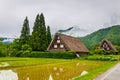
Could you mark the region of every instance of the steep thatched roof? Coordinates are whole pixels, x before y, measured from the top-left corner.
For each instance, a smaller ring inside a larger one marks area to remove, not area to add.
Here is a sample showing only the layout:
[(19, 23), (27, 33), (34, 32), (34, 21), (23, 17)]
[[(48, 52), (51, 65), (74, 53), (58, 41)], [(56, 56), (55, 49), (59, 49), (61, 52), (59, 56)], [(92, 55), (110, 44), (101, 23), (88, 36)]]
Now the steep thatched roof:
[[(55, 36), (59, 36), (62, 41), (67, 49), (67, 50), (79, 52), (89, 52), (89, 51), (80, 39), (70, 36), (64, 34), (56, 33)], [(51, 43), (50, 46), (52, 43), (51, 41)], [(53, 41), (54, 41), (54, 40), (53, 39)]]
[(102, 42), (101, 47), (103, 43), (106, 42), (107, 42), (107, 43), (114, 52), (118, 52), (111, 42), (106, 39), (105, 38)]

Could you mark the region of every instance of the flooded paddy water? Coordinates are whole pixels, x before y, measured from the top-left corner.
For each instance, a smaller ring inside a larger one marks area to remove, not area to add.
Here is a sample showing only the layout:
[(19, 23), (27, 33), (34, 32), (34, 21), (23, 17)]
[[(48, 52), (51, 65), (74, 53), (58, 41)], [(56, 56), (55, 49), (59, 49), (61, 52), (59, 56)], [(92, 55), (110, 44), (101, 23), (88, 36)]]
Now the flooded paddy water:
[[(88, 61), (82, 60), (84, 61), (76, 60), (64, 60), (66, 61), (63, 61), (59, 62), (61, 61), (54, 63), (56, 62), (52, 62), (48, 63), (49, 61), (42, 63), (42, 60), (41, 63), (43, 64), (37, 63), (36, 65), (34, 61), (34, 63), (32, 63), (25, 65), (25, 64), (22, 60), (22, 64), (21, 62), (16, 62), (18, 63), (17, 65), (15, 61), (9, 62), (9, 61), (5, 63), (10, 64), (4, 68), (5, 67), (0, 67), (0, 76), (3, 76), (0, 79), (1, 80), (68, 80), (78, 76), (80, 76), (83, 71), (87, 71), (89, 74), (89, 72), (98, 68), (102, 66), (100, 65), (104, 65), (109, 62), (93, 61)], [(5, 78), (7, 77), (10, 79), (7, 79)], [(35, 65), (30, 65), (33, 64)], [(5, 73), (7, 72), (8, 74)], [(9, 78), (14, 78), (12, 79)], [(4, 73), (4, 77), (3, 75)]]

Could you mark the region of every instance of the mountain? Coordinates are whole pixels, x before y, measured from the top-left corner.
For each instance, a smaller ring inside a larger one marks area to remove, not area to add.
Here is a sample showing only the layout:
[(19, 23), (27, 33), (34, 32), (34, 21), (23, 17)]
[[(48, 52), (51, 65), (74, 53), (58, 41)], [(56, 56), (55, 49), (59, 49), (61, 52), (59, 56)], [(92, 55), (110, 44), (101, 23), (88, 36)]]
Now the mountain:
[(81, 29), (79, 26), (75, 25), (74, 26), (67, 28), (69, 29), (63, 29), (65, 30), (62, 29), (58, 30), (58, 32), (64, 34), (76, 37), (80, 37), (86, 35), (84, 34), (88, 34), (87, 33), (85, 29)]
[(120, 47), (120, 25), (116, 25), (111, 27), (110, 27), (102, 29), (101, 29), (86, 36), (81, 38), (81, 39), (89, 49), (93, 49), (100, 44), (103, 39), (107, 39), (113, 43), (115, 45), (119, 45)]
[(0, 42), (4, 43), (2, 44), (7, 44), (12, 43), (15, 38), (10, 38), (4, 37), (0, 37)]

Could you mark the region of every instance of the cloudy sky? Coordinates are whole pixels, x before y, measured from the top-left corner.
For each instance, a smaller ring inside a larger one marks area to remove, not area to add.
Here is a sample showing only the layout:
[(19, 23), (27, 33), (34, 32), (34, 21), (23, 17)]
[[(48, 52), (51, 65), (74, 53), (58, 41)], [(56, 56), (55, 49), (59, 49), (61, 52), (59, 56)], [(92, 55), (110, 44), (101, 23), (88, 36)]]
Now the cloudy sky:
[(7, 36), (11, 37), (19, 36), (23, 22), (23, 21), (27, 15), (28, 16), (31, 30), (32, 32), (32, 29), (36, 15), (39, 13), (43, 12), (46, 21), (46, 25), (50, 25), (52, 33), (53, 31), (53, 34), (56, 30), (61, 29), (65, 29), (75, 25), (79, 26), (81, 30), (85, 29), (86, 34), (83, 35), (85, 35), (92, 32), (102, 28), (105, 28), (111, 26), (111, 25), (120, 24), (120, 0), (0, 0), (0, 36)]

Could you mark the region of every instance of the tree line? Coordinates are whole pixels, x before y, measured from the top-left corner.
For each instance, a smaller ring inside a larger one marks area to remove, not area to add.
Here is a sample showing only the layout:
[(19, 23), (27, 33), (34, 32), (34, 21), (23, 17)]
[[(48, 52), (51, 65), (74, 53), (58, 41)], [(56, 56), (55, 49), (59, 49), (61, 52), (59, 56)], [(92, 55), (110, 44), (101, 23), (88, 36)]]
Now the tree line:
[(24, 54), (29, 53), (32, 51), (46, 51), (48, 46), (50, 43), (52, 39), (51, 36), (50, 27), (48, 26), (46, 27), (45, 23), (45, 19), (43, 13), (40, 14), (37, 14), (34, 24), (32, 33), (30, 35), (30, 30), (28, 17), (26, 17), (23, 23), (23, 24), (20, 37), (14, 40), (13, 45), (13, 55), (16, 55), (21, 56), (19, 55), (26, 53)]
[[(47, 50), (47, 48), (50, 43), (52, 39), (51, 37), (50, 26), (46, 26), (45, 21), (45, 19), (43, 13), (39, 14), (37, 14), (34, 24), (32, 33), (30, 33), (30, 30), (28, 17), (25, 18), (22, 26), (20, 37), (14, 40), (15, 41), (11, 44), (4, 44), (0, 43), (0, 56), (17, 56), (17, 57), (21, 56), (25, 56), (29, 54), (33, 51), (42, 51), (42, 52)], [(1, 41), (2, 41), (1, 37), (0, 40)]]

